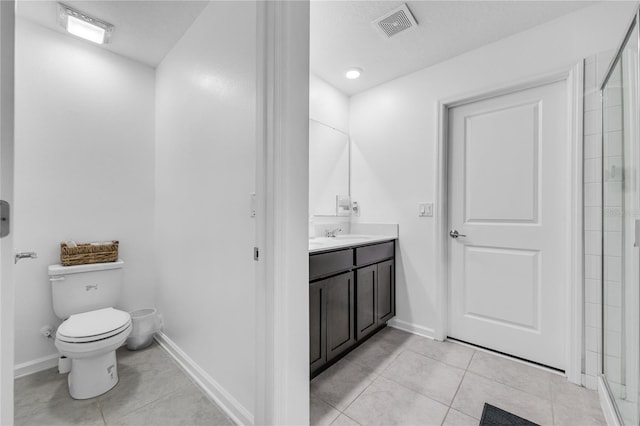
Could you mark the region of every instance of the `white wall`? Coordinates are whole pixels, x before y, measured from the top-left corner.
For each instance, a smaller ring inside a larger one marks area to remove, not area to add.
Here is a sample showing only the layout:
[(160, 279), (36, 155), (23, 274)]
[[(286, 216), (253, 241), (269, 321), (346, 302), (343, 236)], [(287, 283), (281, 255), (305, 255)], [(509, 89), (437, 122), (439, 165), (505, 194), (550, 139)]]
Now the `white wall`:
[(121, 306), (125, 311), (153, 304), (153, 279), (152, 244), (153, 239), (154, 131), (154, 69), (89, 44), (18, 18), (16, 37), (16, 82), (15, 223), (15, 246), (22, 250), (32, 250), (38, 253), (38, 260), (23, 260), (15, 267), (16, 365), (58, 353), (51, 339), (46, 339), (39, 334), (40, 326), (59, 323), (52, 310), (51, 291), (47, 277), (47, 265), (59, 263), (59, 242), (71, 238), (80, 242), (115, 239), (120, 240), (120, 255), (125, 261), (125, 283)]
[(316, 120), (347, 133), (349, 132), (349, 97), (333, 86), (318, 77), (312, 73), (309, 78), (309, 114), (310, 118)]
[[(254, 410), (256, 337), (254, 261), (252, 255), (255, 232), (254, 219), (249, 218), (249, 195), (255, 188), (256, 114), (256, 2), (211, 2), (159, 66), (156, 76), (156, 205), (157, 302), (165, 324), (165, 334), (215, 382), (206, 385), (224, 388), (230, 396), (231, 409), (251, 416)], [(228, 18), (242, 16), (241, 20)]]
[(417, 218), (417, 203), (434, 201), (436, 186), (437, 102), (453, 96), (492, 88), (548, 72), (570, 67), (587, 56), (616, 47), (636, 6), (634, 1), (598, 4), (462, 55), (437, 65), (392, 81), (352, 97), (350, 113), (350, 132), (352, 139), (352, 198), (361, 204), (360, 222), (385, 223), (399, 223), (399, 257), (397, 261), (397, 324), (428, 335), (433, 332), (439, 308), (436, 304), (435, 233), (433, 218)]

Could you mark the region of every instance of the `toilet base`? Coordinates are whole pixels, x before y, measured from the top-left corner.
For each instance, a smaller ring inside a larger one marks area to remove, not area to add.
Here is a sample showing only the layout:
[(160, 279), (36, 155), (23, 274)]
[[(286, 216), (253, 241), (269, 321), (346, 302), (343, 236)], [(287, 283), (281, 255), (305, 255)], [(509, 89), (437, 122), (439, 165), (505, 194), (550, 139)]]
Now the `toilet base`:
[(71, 359), (71, 371), (68, 376), (68, 382), (70, 395), (74, 399), (87, 399), (95, 397), (107, 392), (115, 386), (118, 382), (118, 376), (116, 354), (115, 350), (96, 357)]

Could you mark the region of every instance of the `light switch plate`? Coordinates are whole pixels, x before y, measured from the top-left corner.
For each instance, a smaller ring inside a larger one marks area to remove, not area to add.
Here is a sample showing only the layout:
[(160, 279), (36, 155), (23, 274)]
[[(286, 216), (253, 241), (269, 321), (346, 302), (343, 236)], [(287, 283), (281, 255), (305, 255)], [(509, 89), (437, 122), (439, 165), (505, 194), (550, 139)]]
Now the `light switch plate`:
[(433, 203), (419, 203), (418, 208), (418, 216), (421, 217), (432, 217), (433, 215)]

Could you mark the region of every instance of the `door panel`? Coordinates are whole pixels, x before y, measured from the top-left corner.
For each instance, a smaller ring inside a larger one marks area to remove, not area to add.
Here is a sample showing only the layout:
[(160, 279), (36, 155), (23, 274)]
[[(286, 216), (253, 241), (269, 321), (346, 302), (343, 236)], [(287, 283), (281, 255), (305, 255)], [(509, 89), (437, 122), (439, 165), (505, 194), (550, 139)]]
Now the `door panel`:
[(459, 106), (449, 110), (449, 227), (464, 236), (449, 239), (449, 336), (561, 369), (565, 368), (565, 317), (564, 312), (569, 260), (566, 234), (570, 181), (567, 166), (569, 162), (569, 137), (566, 83), (562, 81)]
[[(524, 327), (532, 330), (539, 331), (539, 291), (540, 287), (538, 269), (539, 269), (538, 252), (525, 250), (500, 249), (470, 246), (468, 244), (465, 248), (465, 266), (463, 295), (465, 299), (465, 311), (467, 316), (493, 321), (508, 327)], [(499, 294), (510, 303), (496, 303), (494, 295)], [(495, 274), (495, 270), (500, 270), (499, 274)]]
[[(464, 151), (466, 167), (464, 180), (465, 212), (465, 222), (535, 222), (537, 218), (538, 191), (539, 117), (540, 102), (534, 102), (526, 105), (517, 105), (502, 109), (484, 111), (466, 117), (464, 125), (466, 134)], [(487, 167), (497, 166), (491, 173), (487, 173)]]
[(312, 373), (326, 362), (326, 334), (325, 319), (326, 315), (325, 302), (325, 289), (324, 280), (322, 282), (311, 284), (309, 288), (309, 296), (310, 300), (309, 309), (310, 337), (310, 369)]
[(353, 272), (349, 272), (326, 280), (326, 319), (327, 361), (329, 361), (355, 343), (354, 328), (354, 285)]
[(377, 265), (370, 266), (356, 270), (356, 281), (357, 313), (356, 317), (357, 331), (357, 339), (359, 340), (375, 330), (377, 322), (376, 313), (377, 296), (376, 293), (376, 281)]
[(394, 263), (392, 259), (388, 261), (382, 262), (377, 265), (378, 274), (377, 291), (377, 295), (378, 299), (377, 304), (378, 309), (377, 316), (379, 325), (387, 321), (394, 316), (395, 310), (395, 302), (394, 297), (395, 293), (394, 272)]

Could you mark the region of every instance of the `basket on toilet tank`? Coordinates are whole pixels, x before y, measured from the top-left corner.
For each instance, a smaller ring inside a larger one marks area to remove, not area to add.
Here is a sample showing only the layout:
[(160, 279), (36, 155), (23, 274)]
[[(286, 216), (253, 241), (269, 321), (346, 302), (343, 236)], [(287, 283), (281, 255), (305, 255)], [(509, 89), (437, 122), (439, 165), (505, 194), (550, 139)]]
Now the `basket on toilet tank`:
[(78, 244), (74, 247), (70, 246), (67, 242), (60, 243), (61, 250), (60, 259), (63, 266), (69, 266), (98, 263), (113, 262), (118, 261), (118, 251), (119, 241), (114, 240), (110, 242), (96, 243), (88, 243)]

